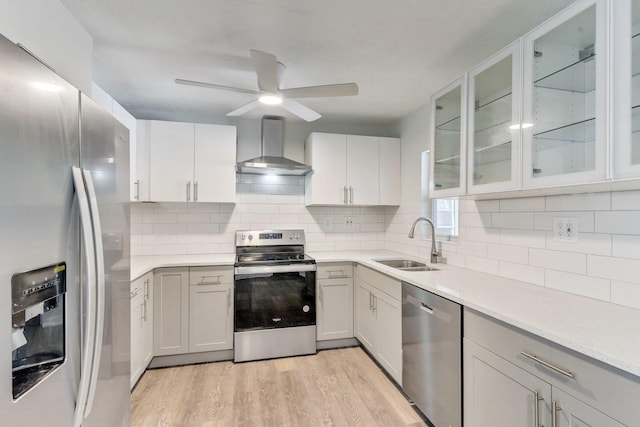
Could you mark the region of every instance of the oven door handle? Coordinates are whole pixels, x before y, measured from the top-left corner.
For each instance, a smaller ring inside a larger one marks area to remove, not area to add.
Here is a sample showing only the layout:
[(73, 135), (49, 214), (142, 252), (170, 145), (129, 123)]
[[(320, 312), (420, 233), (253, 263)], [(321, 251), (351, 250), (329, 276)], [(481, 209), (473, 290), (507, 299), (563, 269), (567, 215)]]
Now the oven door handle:
[(235, 267), (234, 272), (237, 275), (264, 274), (275, 273), (300, 272), (305, 272), (316, 271), (316, 264), (289, 264), (285, 265), (267, 265), (247, 267)]

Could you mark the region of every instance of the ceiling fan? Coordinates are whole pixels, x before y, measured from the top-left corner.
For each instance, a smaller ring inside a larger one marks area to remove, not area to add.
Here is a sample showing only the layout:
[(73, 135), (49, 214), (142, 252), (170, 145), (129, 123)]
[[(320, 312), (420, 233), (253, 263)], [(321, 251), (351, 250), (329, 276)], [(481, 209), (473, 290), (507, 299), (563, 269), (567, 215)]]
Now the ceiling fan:
[(256, 99), (227, 114), (227, 116), (239, 116), (251, 110), (260, 104), (275, 105), (280, 105), (289, 112), (309, 122), (319, 119), (321, 115), (291, 98), (297, 98), (353, 96), (358, 94), (358, 87), (356, 83), (347, 83), (291, 88), (281, 88), (282, 75), (285, 68), (283, 64), (279, 63), (274, 55), (257, 50), (250, 50), (251, 58), (257, 74), (258, 86), (258, 91), (184, 79), (175, 79), (176, 83), (185, 85), (226, 90), (257, 95)]

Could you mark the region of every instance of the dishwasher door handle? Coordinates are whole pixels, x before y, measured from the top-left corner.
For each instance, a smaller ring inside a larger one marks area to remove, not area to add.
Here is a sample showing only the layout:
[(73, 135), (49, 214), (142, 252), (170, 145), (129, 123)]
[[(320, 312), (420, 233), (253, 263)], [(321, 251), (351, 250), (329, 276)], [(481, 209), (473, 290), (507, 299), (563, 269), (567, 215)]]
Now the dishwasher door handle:
[(429, 314), (429, 315), (433, 315), (434, 314), (434, 310), (423, 302), (414, 297), (410, 295), (407, 295), (407, 302), (417, 307), (421, 310)]

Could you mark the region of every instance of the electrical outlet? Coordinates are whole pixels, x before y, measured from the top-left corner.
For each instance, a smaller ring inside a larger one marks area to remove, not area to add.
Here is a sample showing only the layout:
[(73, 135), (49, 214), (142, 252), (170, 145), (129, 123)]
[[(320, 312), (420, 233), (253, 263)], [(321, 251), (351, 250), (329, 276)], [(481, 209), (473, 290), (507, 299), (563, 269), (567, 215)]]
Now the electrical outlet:
[(568, 242), (579, 242), (578, 223), (578, 218), (572, 217), (569, 218), (565, 217), (561, 218), (559, 217), (553, 219), (553, 240), (557, 241)]
[(349, 228), (353, 227), (354, 223), (354, 218), (352, 217), (345, 217), (345, 225), (348, 229)]

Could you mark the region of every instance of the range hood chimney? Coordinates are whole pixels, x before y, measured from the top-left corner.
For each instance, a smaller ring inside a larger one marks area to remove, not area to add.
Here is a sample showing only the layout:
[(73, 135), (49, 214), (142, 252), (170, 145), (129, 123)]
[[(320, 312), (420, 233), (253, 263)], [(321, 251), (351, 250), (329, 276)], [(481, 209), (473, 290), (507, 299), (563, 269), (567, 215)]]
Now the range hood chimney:
[(237, 173), (268, 175), (287, 175), (302, 176), (308, 174), (311, 170), (310, 166), (283, 157), (284, 120), (280, 117), (270, 117), (266, 116), (262, 118), (262, 133), (261, 156), (259, 157), (237, 163), (236, 168)]

